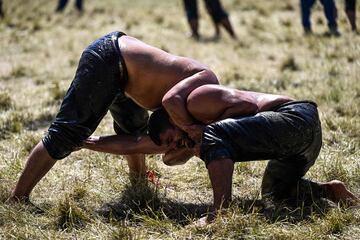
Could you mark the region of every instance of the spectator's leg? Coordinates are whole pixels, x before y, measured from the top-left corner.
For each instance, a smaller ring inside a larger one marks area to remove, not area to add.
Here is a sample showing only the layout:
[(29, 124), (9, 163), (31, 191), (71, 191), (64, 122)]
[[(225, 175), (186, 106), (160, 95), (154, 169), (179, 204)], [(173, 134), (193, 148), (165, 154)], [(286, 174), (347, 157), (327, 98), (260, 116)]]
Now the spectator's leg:
[(335, 36), (339, 36), (340, 34), (338, 31), (336, 19), (337, 19), (337, 9), (335, 4), (333, 0), (320, 0), (321, 4), (323, 5), (326, 18), (327, 18), (328, 26), (330, 33), (331, 34)]
[(2, 8), (2, 0), (0, 0), (0, 18), (4, 17), (3, 9)]
[(83, 11), (83, 1), (81, 0), (76, 0), (75, 5), (77, 9), (81, 12)]
[(199, 39), (200, 36), (198, 32), (198, 19), (191, 19), (190, 18), (189, 23), (191, 30), (192, 34), (191, 32), (191, 36), (195, 38), (195, 39)]
[(191, 30), (191, 36), (197, 39), (199, 38), (198, 27), (198, 14), (197, 1), (195, 0), (185, 0), (183, 1), (185, 10), (187, 17), (188, 22)]
[(68, 0), (59, 0), (58, 3), (58, 5), (56, 9), (56, 12), (60, 12), (64, 10), (67, 4)]
[(356, 32), (357, 31), (356, 20), (356, 0), (345, 0), (345, 11), (348, 19), (351, 26), (352, 31)]
[(311, 9), (313, 5), (315, 2), (315, 0), (302, 0), (300, 1), (301, 13), (302, 23), (305, 34), (311, 33), (312, 31), (310, 18), (311, 14)]
[(205, 0), (205, 2), (206, 8), (211, 17), (215, 27), (215, 36), (219, 36), (220, 32), (219, 28), (219, 24), (223, 26), (228, 33), (229, 33), (231, 37), (235, 39), (236, 35), (228, 17), (227, 13), (222, 6), (220, 1), (218, 0)]
[(220, 21), (221, 24), (226, 30), (230, 35), (232, 38), (237, 39), (237, 37), (228, 17), (224, 18)]
[(216, 9), (216, 6), (214, 5), (214, 1), (210, 0), (204, 0), (206, 8), (207, 11), (210, 16), (214, 26), (215, 30), (215, 37), (219, 37), (220, 36), (220, 32), (219, 23), (220, 19), (216, 19), (215, 13)]
[(220, 29), (218, 21), (217, 23), (212, 17), (212, 21), (215, 31), (215, 36), (214, 34), (215, 38), (221, 37), (220, 36)]

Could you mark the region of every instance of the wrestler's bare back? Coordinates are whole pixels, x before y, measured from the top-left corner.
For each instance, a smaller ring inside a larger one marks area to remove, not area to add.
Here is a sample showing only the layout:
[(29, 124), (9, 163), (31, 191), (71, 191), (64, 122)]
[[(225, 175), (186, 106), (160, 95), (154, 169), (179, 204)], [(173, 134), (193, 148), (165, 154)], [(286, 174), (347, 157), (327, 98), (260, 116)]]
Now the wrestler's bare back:
[(190, 114), (197, 120), (202, 123), (207, 124), (227, 118), (240, 116), (253, 115), (259, 112), (267, 111), (283, 103), (294, 100), (287, 96), (269, 94), (249, 91), (243, 91), (218, 85), (203, 85), (191, 92), (187, 99), (187, 108)]
[(155, 109), (161, 106), (162, 99), (166, 92), (183, 79), (209, 68), (204, 65), (192, 59), (173, 55), (162, 50), (148, 45), (141, 41), (129, 36), (122, 36), (119, 40), (120, 51), (125, 61), (128, 73), (128, 82), (125, 88), (126, 95), (131, 98), (141, 106), (148, 109)]

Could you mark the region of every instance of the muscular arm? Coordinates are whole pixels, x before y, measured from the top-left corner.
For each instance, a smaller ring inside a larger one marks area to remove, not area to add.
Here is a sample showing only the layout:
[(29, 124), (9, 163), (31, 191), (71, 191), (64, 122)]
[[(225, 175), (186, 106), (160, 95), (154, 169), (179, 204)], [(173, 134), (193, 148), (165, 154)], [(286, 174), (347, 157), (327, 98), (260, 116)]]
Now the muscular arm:
[(200, 122), (204, 124), (208, 124), (228, 118), (233, 117), (237, 117), (255, 114), (258, 109), (255, 98), (251, 95), (239, 90), (233, 89), (218, 85), (204, 85), (199, 87), (190, 93), (187, 99), (187, 108), (194, 118)]
[(152, 141), (148, 136), (142, 136), (138, 137), (130, 136), (110, 135), (112, 136), (107, 136), (93, 137), (88, 139), (83, 142), (83, 148), (96, 151), (122, 155), (143, 153), (146, 154), (164, 153), (169, 147), (163, 146), (158, 146), (154, 143)]
[(199, 72), (198, 72), (183, 80), (178, 83), (167, 92), (164, 96), (162, 100), (162, 104), (175, 124), (182, 129), (185, 126), (193, 124), (194, 120), (188, 111), (186, 105), (187, 97), (192, 91), (200, 86), (207, 84), (219, 84), (218, 80), (214, 73), (207, 69), (205, 69)]
[(247, 102), (243, 102), (240, 104), (235, 104), (230, 106), (225, 109), (224, 110), (220, 116), (215, 120), (219, 121), (228, 118), (244, 116), (250, 115), (254, 115), (257, 111), (258, 110), (257, 105)]
[(166, 165), (171, 166), (183, 164), (187, 162), (194, 154), (193, 150), (188, 148), (174, 149), (170, 149), (166, 146), (158, 146), (154, 144), (148, 136), (142, 136), (138, 138), (131, 136), (126, 136), (113, 135), (107, 136), (93, 137), (88, 139), (83, 142), (83, 148), (95, 151), (115, 154), (122, 155), (135, 154), (139, 153), (150, 154), (165, 153), (163, 157), (163, 161)]

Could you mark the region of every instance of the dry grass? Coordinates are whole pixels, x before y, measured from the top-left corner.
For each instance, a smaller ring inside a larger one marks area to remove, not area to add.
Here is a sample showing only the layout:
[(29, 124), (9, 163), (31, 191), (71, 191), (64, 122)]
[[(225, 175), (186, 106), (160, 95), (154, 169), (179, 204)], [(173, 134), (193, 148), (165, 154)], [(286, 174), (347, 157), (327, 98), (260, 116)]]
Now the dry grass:
[[(59, 162), (33, 191), (32, 200), (46, 212), (40, 215), (32, 213), (34, 209), (22, 206), (8, 206), (3, 204), (23, 168), (26, 156), (36, 142), (40, 140), (57, 111), (62, 97), (74, 75), (81, 52), (90, 42), (108, 32), (115, 30), (121, 30), (146, 42), (175, 54), (189, 56), (207, 64), (216, 72), (223, 84), (244, 89), (285, 94), (301, 99), (312, 99), (318, 103), (323, 126), (324, 146), (316, 164), (306, 176), (323, 181), (337, 178), (346, 182), (355, 193), (360, 194), (360, 86), (360, 37), (351, 33), (339, 3), (339, 25), (343, 35), (339, 38), (330, 38), (322, 36), (327, 27), (320, 7), (314, 8), (313, 17), (315, 36), (304, 37), (300, 24), (298, 1), (236, 0), (223, 1), (224, 6), (230, 11), (230, 16), (240, 39), (235, 42), (223, 32), (220, 40), (212, 41), (213, 28), (200, 0), (201, 13), (200, 32), (204, 37), (198, 42), (185, 37), (188, 29), (180, 1), (115, 0), (97, 1), (85, 1), (85, 14), (79, 15), (70, 3), (64, 14), (54, 14), (55, 1), (38, 0), (28, 1), (13, 0), (4, 2), (6, 17), (0, 21), (0, 89), (0, 239), (353, 239), (360, 238), (360, 211), (355, 209), (338, 208), (325, 210), (316, 206), (310, 209), (298, 208), (271, 223), (262, 216), (256, 203), (265, 162), (241, 163), (236, 166), (234, 178), (234, 202), (227, 215), (207, 228), (196, 228), (192, 222), (206, 212), (212, 198), (212, 193), (204, 164), (196, 157), (183, 166), (167, 167), (155, 156), (148, 156), (148, 165), (160, 174), (160, 185), (156, 187), (140, 184), (134, 189), (128, 181), (126, 163), (122, 157), (82, 150)], [(95, 134), (112, 134), (111, 118), (107, 115)], [(104, 219), (96, 209), (113, 207), (113, 212)]]

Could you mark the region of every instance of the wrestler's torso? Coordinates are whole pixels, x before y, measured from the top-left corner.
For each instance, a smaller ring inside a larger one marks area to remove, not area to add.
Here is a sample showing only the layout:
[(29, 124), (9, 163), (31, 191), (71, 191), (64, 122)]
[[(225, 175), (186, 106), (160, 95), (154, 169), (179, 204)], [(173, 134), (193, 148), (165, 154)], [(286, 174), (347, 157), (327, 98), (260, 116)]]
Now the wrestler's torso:
[(166, 92), (179, 82), (184, 79), (208, 67), (194, 60), (188, 58), (176, 56), (159, 49), (146, 44), (134, 38), (128, 36), (124, 36), (119, 39), (120, 50), (126, 64), (128, 75), (128, 82), (125, 88), (126, 95), (131, 98), (142, 107), (149, 109), (155, 109), (161, 106), (162, 99)]

